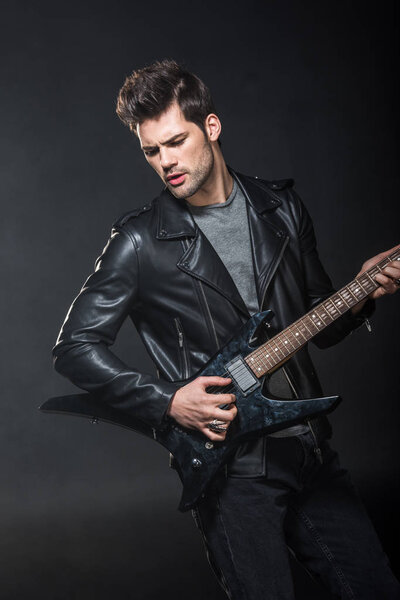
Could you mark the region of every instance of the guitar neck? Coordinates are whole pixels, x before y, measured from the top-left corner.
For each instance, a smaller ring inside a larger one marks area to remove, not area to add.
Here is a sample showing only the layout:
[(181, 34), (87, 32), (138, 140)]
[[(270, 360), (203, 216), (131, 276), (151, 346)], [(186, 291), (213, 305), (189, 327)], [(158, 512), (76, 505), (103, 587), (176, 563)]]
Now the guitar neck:
[(273, 371), (315, 336), (339, 318), (350, 309), (364, 299), (380, 285), (373, 278), (394, 260), (400, 260), (400, 247), (383, 259), (325, 300), (281, 332), (256, 349), (246, 357), (245, 361), (257, 378)]

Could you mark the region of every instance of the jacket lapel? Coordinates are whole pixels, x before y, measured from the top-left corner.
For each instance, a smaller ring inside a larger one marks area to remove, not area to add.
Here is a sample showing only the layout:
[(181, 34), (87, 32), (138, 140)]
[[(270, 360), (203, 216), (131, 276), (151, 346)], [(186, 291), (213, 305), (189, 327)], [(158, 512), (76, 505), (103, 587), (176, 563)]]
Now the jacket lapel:
[(247, 199), (247, 210), (252, 250), (255, 281), (260, 310), (263, 310), (263, 302), (266, 292), (282, 258), (289, 239), (284, 223), (279, 217), (276, 209), (281, 205), (281, 201), (277, 195), (264, 184), (229, 170), (238, 183)]
[(183, 252), (177, 263), (177, 267), (189, 275), (205, 283), (214, 289), (236, 306), (236, 308), (249, 317), (248, 311), (240, 295), (234, 282), (222, 261), (212, 245), (196, 224), (184, 201), (176, 199), (166, 188), (158, 199), (158, 221), (156, 237), (161, 240), (181, 239)]
[[(179, 269), (210, 286), (222, 295), (248, 318), (249, 314), (235, 284), (216, 251), (206, 237), (197, 226), (185, 202), (175, 197), (165, 188), (157, 200), (158, 217), (156, 238), (164, 241), (181, 239), (183, 252), (177, 263)], [(231, 174), (237, 181), (246, 197), (248, 204), (248, 216), (256, 287), (260, 308), (269, 284), (278, 265), (289, 238), (282, 230), (282, 222), (277, 220), (272, 214), (281, 202), (277, 196), (256, 184), (252, 180), (229, 169)]]
[(209, 285), (226, 298), (248, 317), (250, 316), (246, 306), (231, 276), (212, 245), (199, 228), (198, 233), (180, 259), (177, 264), (178, 268)]

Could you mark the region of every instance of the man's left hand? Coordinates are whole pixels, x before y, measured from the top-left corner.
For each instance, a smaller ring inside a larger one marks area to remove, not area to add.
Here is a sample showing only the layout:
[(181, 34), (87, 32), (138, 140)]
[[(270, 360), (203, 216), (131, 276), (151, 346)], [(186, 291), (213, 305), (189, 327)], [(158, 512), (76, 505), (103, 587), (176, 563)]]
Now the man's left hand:
[[(390, 262), (379, 274), (375, 275), (375, 280), (380, 284), (378, 288), (371, 293), (368, 297), (375, 300), (387, 294), (394, 294), (400, 287), (400, 260)], [(396, 246), (391, 249), (375, 256), (364, 262), (360, 271), (356, 277), (357, 277), (369, 269), (384, 258), (396, 250), (400, 246)], [(362, 308), (366, 301), (365, 299), (352, 308), (353, 314), (357, 314)]]

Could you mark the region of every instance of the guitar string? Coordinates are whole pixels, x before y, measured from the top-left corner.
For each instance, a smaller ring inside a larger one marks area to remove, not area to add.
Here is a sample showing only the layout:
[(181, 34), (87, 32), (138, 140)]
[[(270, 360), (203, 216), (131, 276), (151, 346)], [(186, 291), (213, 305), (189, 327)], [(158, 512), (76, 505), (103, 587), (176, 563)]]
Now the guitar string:
[[(314, 311), (318, 313), (319, 308), (323, 308), (328, 316), (331, 318), (331, 322), (335, 321), (340, 316), (352, 306), (350, 306), (342, 313), (336, 305), (336, 304), (332, 302), (332, 298), (339, 297), (340, 292), (346, 291), (353, 284), (357, 284), (361, 279), (370, 274), (375, 274), (373, 271), (381, 266), (383, 267), (391, 261), (399, 256), (400, 252), (398, 247), (389, 257), (386, 257), (373, 266), (368, 270), (360, 275), (343, 288), (339, 290), (329, 298), (323, 301), (321, 304), (314, 308)], [(235, 389), (233, 384), (229, 384), (228, 387), (215, 386), (210, 386), (206, 388), (207, 393), (218, 394), (230, 393)], [(262, 351), (260, 347), (251, 353), (251, 355), (264, 366), (262, 358), (260, 355)], [(329, 302), (330, 300), (339, 315), (332, 317), (332, 314), (326, 308), (325, 303)], [(295, 322), (286, 329), (296, 326), (295, 327), (309, 316), (309, 314), (305, 314), (302, 318)], [(324, 326), (320, 329), (311, 321), (317, 331), (311, 335), (310, 339), (320, 331), (330, 324), (324, 323)], [(275, 342), (282, 354), (285, 348), (280, 346), (281, 342), (278, 338)], [(375, 284), (375, 289), (379, 285), (374, 279), (370, 282)], [(226, 378), (230, 376), (226, 372), (222, 376)], [(282, 332), (276, 336), (277, 338), (284, 332)], [(273, 357), (271, 356), (272, 362), (274, 363)], [(298, 352), (295, 349), (293, 353)], [(269, 340), (270, 344), (273, 340)], [(369, 294), (365, 294), (364, 297), (368, 295)], [(298, 347), (300, 348), (303, 344)]]

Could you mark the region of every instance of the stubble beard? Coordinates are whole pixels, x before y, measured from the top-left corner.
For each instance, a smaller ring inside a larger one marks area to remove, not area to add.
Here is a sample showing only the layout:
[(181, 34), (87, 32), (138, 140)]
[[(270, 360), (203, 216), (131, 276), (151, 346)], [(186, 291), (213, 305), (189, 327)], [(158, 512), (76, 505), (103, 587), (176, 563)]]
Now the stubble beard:
[(202, 187), (209, 177), (214, 167), (214, 157), (210, 142), (205, 142), (203, 151), (199, 162), (196, 167), (187, 173), (189, 181), (178, 187), (168, 186), (169, 189), (174, 196), (179, 199), (185, 199), (190, 197), (197, 193), (198, 190)]

